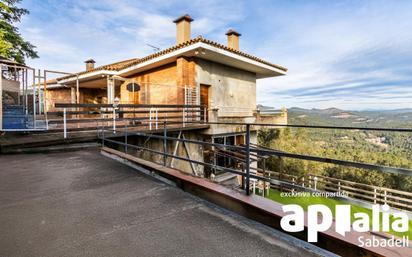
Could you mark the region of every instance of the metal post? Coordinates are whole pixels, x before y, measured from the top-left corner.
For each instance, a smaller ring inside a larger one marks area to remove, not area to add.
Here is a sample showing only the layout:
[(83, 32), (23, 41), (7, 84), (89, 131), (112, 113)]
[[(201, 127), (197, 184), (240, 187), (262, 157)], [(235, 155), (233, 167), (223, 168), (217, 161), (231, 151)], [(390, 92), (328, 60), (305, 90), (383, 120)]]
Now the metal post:
[(36, 94), (36, 90), (35, 73), (35, 69), (32, 70), (33, 76), (32, 86), (33, 92), (33, 112), (34, 126), (37, 126), (35, 125), (36, 117), (36, 98), (37, 100)]
[(45, 118), (46, 126), (46, 130), (48, 130), (48, 123), (47, 106), (47, 77), (47, 72), (48, 71), (44, 70), (44, 75), (43, 80), (44, 84), (44, 90), (43, 105)]
[(42, 113), (42, 107), (41, 102), (42, 102), (41, 85), (41, 73), (40, 68), (37, 73), (38, 74), (37, 78), (38, 82), (38, 107), (39, 115), (43, 114)]
[(66, 108), (63, 108), (63, 117), (64, 133), (64, 137), (66, 140), (67, 136), (67, 126), (66, 121), (67, 123), (66, 118)]
[[(263, 177), (265, 177), (266, 169), (266, 160), (267, 159), (263, 158), (262, 169), (262, 173)], [(266, 183), (266, 181), (262, 181), (263, 183), (263, 185), (262, 196), (265, 197)], [(235, 139), (236, 141), (236, 136)]]
[(18, 92), (17, 91), (18, 96), (17, 100), (17, 104), (20, 105), (22, 104), (21, 101), (20, 97), (22, 96), (21, 93), (22, 93), (21, 88), (21, 87), (20, 85)]
[(125, 152), (127, 155), (128, 151), (128, 138), (127, 123), (125, 126)]
[(24, 106), (26, 115), (28, 115), (28, 90), (27, 75), (25, 70), (21, 69), (22, 75), (22, 81), (21, 81), (23, 85), (23, 88), (25, 88), (25, 99)]
[(249, 195), (250, 193), (250, 124), (247, 124), (246, 127), (246, 165), (246, 194)]
[(163, 126), (163, 153), (164, 151), (163, 160), (163, 165), (166, 166), (167, 164), (167, 155), (166, 157), (167, 151), (167, 141), (166, 136), (167, 138), (167, 132), (166, 121), (164, 121)]

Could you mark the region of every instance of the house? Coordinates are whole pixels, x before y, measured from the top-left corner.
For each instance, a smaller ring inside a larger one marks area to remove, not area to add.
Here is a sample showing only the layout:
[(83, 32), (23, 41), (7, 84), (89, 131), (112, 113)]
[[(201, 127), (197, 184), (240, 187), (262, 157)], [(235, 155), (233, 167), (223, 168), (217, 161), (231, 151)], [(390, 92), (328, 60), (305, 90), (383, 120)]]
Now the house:
[[(44, 93), (46, 100), (46, 111), (55, 111), (55, 103), (105, 103), (112, 104), (117, 97), (121, 104), (152, 104), (201, 105), (206, 107), (203, 114), (209, 122), (255, 122), (286, 123), (286, 113), (259, 113), (256, 101), (256, 83), (257, 79), (286, 75), (286, 68), (244, 52), (240, 50), (240, 40), (241, 34), (233, 30), (226, 31), (227, 44), (225, 45), (206, 39), (200, 36), (193, 38), (191, 34), (191, 24), (194, 20), (188, 15), (184, 15), (172, 21), (176, 24), (176, 45), (142, 58), (134, 58), (106, 65), (95, 67), (95, 61), (91, 59), (85, 61), (85, 70), (77, 73), (63, 76), (51, 81), (47, 81), (47, 87)], [(244, 126), (227, 126), (216, 124), (211, 124), (208, 128), (195, 133), (186, 132), (187, 137), (201, 137), (205, 140), (230, 144), (244, 144)], [(200, 159), (204, 158), (203, 149), (199, 148), (189, 150)], [(250, 136), (253, 143), (257, 141), (255, 128)], [(131, 91), (130, 84), (136, 85)]]
[[(199, 36), (200, 37), (191, 38), (191, 24), (193, 20), (188, 14), (173, 20), (176, 25), (176, 45), (161, 51), (142, 58), (135, 58), (97, 67), (92, 59), (85, 61), (87, 67), (84, 71), (58, 78), (57, 84), (48, 86), (48, 110), (52, 109), (55, 102), (88, 103), (112, 103), (115, 97), (120, 98), (121, 103), (148, 104), (185, 104), (185, 88), (196, 95), (192, 101), (209, 107), (210, 120), (222, 118), (247, 118), (253, 117), (253, 112), (256, 108), (256, 79), (285, 75), (287, 69), (281, 66), (240, 51), (239, 44), (240, 33), (230, 29), (226, 34), (228, 41), (226, 46)], [(141, 86), (138, 92), (131, 92), (126, 89), (126, 85), (133, 81)]]

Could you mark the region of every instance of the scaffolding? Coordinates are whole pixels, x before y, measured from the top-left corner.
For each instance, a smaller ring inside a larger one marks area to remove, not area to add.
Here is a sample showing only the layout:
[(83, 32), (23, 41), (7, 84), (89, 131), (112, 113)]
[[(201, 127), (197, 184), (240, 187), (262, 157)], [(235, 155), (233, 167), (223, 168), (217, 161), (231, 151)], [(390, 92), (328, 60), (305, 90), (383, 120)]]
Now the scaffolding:
[(48, 130), (47, 103), (47, 76), (51, 74), (68, 74), (68, 73), (56, 71), (36, 69), (5, 59), (0, 59), (0, 131), (21, 131), (44, 130)]

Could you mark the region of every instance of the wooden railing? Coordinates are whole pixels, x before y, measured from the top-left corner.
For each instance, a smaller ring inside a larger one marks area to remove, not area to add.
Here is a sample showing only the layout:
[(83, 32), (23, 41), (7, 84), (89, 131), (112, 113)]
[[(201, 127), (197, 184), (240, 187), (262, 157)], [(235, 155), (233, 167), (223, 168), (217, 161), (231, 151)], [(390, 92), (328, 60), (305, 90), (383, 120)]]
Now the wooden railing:
[[(292, 183), (294, 185), (299, 185), (304, 187), (322, 191), (331, 192), (343, 193), (351, 198), (363, 201), (373, 204), (387, 204), (391, 207), (412, 212), (412, 193), (410, 192), (393, 189), (389, 188), (370, 185), (325, 176), (312, 174), (307, 174), (303, 176), (297, 176), (271, 171), (265, 171), (268, 176)], [(287, 187), (272, 185), (275, 188), (284, 191), (292, 191), (296, 189)]]

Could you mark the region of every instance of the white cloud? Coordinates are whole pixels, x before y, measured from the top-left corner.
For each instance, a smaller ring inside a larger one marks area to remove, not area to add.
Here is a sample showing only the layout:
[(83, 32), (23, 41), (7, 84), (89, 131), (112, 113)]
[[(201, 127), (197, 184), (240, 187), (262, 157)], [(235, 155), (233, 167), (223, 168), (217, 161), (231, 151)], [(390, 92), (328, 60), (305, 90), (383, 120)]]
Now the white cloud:
[[(93, 57), (99, 65), (130, 58), (143, 56), (151, 53), (152, 49), (145, 44), (149, 44), (164, 48), (175, 43), (175, 26), (171, 20), (185, 13), (191, 14), (194, 19), (192, 30), (193, 36), (200, 35), (224, 43), (226, 39), (224, 33), (229, 28), (233, 27), (243, 34), (240, 43), (242, 50), (287, 67), (289, 71), (286, 76), (258, 81), (258, 102), (275, 106), (331, 107), (363, 108), (392, 95), (385, 90), (395, 90), (393, 83), (411, 80), (410, 58), (412, 58), (412, 26), (412, 2), (365, 1), (297, 2), (283, 1), (275, 3), (263, 0), (255, 2), (182, 0), (178, 1), (135, 1), (131, 0), (73, 1), (41, 1), (27, 0), (22, 3), (32, 12), (26, 16), (21, 26), (22, 35), (37, 46), (41, 58), (29, 61), (30, 65), (70, 71), (76, 71), (84, 68), (83, 60)], [(372, 100), (349, 90), (356, 82), (371, 88), (376, 81), (387, 82), (387, 87), (377, 87)], [(292, 92), (313, 92), (313, 87), (319, 87), (321, 91), (327, 89), (335, 90), (337, 95), (325, 97), (311, 95), (303, 96)], [(399, 106), (405, 105), (399, 102)]]
[[(174, 14), (167, 13), (164, 9), (179, 4), (168, 1), (160, 1), (144, 2), (124, 0), (117, 1), (103, 0), (101, 1), (67, 1), (45, 2), (29, 1), (23, 2), (32, 13), (23, 20), (21, 28), (24, 37), (37, 47), (41, 59), (29, 60), (28, 65), (43, 67), (50, 67), (72, 71), (80, 70), (84, 68), (83, 60), (93, 57), (97, 62), (97, 66), (115, 61), (137, 57), (142, 57), (154, 51), (147, 43), (161, 48), (169, 47), (175, 43), (175, 25), (173, 19), (183, 14), (180, 10), (173, 10)], [(240, 17), (237, 9), (229, 10), (229, 3), (212, 4), (201, 1), (188, 2), (184, 1), (180, 5), (188, 6), (189, 11), (195, 18), (193, 25), (193, 35), (200, 34), (212, 34), (231, 21)], [(219, 19), (210, 16), (225, 12)]]
[[(263, 55), (289, 68), (288, 76), (258, 81), (258, 99), (261, 103), (278, 106), (328, 107), (332, 106), (348, 108), (365, 108), (374, 101), (378, 105), (386, 105), (380, 99), (384, 95), (374, 94), (375, 99), (359, 97), (356, 91), (345, 91), (345, 87), (349, 86), (348, 81), (371, 81), (365, 85), (370, 86), (375, 81), (387, 81), (389, 86), (392, 81), (402, 79), (411, 80), (411, 76), (399, 71), (405, 69), (402, 56), (411, 56), (412, 46), (412, 35), (404, 32), (412, 30), (412, 24), (408, 18), (412, 15), (411, 3), (388, 4), (388, 2), (366, 1), (361, 3), (349, 2), (341, 4), (339, 9), (333, 4), (320, 4), (295, 5), (288, 8), (280, 18), (266, 19), (268, 27), (281, 27), (280, 31), (269, 32), (263, 46), (256, 49)], [(305, 97), (295, 97), (292, 92), (289, 99), (279, 92), (297, 89), (301, 93), (314, 86), (318, 86), (328, 89), (329, 84), (341, 83), (342, 90), (335, 97), (325, 101), (312, 95)], [(398, 106), (405, 106), (403, 102)], [(319, 8), (311, 8), (315, 5)]]

